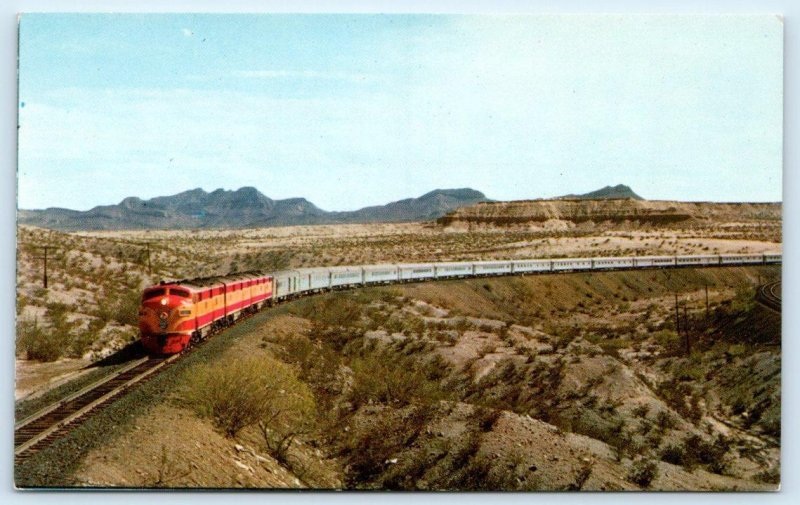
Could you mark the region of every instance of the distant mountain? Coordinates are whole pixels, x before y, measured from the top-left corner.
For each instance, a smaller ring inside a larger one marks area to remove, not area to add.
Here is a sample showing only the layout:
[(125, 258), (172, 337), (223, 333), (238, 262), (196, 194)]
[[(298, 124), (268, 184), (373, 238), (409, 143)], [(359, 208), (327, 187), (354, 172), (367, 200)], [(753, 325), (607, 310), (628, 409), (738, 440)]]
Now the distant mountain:
[(434, 220), (455, 209), (480, 202), (485, 202), (489, 201), (483, 193), (468, 188), (460, 189), (437, 189), (417, 198), (411, 198), (393, 202), (383, 206), (373, 206), (350, 212), (333, 213), (334, 217), (340, 219), (344, 222), (358, 223), (377, 222), (394, 222)]
[(616, 186), (606, 186), (598, 190), (579, 195), (571, 194), (560, 197), (557, 199), (616, 199), (631, 198), (637, 200), (645, 200), (637, 194), (628, 186), (620, 184)]
[(145, 200), (129, 196), (116, 205), (99, 206), (85, 212), (59, 208), (50, 208), (42, 210), (19, 210), (18, 215), (19, 223), (66, 231), (82, 230), (163, 229), (210, 228), (237, 228), (342, 223), (399, 222), (434, 220), (455, 209), (488, 200), (483, 193), (470, 189), (437, 189), (422, 196), (348, 212), (326, 212), (304, 198), (272, 200), (252, 187), (244, 187), (234, 191), (219, 189), (209, 193), (199, 188), (172, 195)]

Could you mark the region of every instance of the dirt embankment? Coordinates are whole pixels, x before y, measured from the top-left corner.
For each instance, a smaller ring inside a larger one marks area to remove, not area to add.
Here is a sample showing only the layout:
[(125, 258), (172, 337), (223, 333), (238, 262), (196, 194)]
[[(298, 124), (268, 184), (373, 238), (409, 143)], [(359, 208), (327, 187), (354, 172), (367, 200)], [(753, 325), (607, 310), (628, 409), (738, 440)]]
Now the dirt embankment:
[(631, 199), (581, 200), (559, 199), (555, 200), (540, 200), (481, 203), (456, 210), (439, 219), (437, 223), (445, 227), (477, 225), (492, 226), (530, 226), (555, 227), (559, 225), (575, 226), (587, 223), (617, 225), (624, 223), (652, 226), (666, 226), (682, 224), (702, 224), (763, 221), (780, 223), (781, 217), (781, 203), (726, 203), (659, 201), (646, 201)]

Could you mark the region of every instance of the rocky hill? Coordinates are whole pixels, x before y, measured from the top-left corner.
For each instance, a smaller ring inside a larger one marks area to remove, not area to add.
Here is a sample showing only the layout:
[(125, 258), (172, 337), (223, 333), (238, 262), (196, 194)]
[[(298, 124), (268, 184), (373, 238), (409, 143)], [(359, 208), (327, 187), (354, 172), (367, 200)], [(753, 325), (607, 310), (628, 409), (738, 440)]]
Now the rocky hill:
[(637, 194), (628, 186), (620, 184), (615, 186), (605, 186), (604, 188), (580, 195), (570, 194), (558, 198), (562, 199), (612, 199), (631, 198), (637, 200), (643, 200), (643, 198)]
[(781, 222), (781, 203), (731, 203), (652, 201), (639, 200), (631, 198), (615, 199), (608, 198), (591, 200), (565, 197), (560, 199), (481, 203), (457, 209), (438, 219), (438, 224), (448, 226), (557, 227), (568, 227), (603, 224), (635, 226), (639, 225), (656, 226), (679, 224), (687, 225), (720, 222)]
[(437, 189), (417, 198), (406, 199), (380, 206), (369, 207), (349, 212), (326, 212), (304, 198), (272, 200), (252, 187), (244, 187), (234, 191), (219, 189), (209, 193), (199, 188), (173, 195), (144, 200), (134, 197), (126, 198), (116, 205), (99, 206), (84, 212), (59, 208), (50, 208), (43, 210), (19, 210), (18, 223), (65, 231), (82, 230), (114, 230), (137, 229), (238, 228), (343, 223), (403, 222), (435, 219), (459, 207), (487, 200), (483, 193), (470, 189)]

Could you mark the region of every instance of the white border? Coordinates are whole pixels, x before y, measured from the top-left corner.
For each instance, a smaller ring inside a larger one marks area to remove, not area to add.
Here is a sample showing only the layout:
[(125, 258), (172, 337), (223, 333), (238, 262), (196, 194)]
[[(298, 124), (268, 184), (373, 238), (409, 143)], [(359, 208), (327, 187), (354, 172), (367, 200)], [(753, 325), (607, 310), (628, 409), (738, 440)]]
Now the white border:
[(331, 504), (348, 503), (434, 501), (438, 503), (485, 504), (486, 500), (525, 504), (533, 500), (557, 501), (564, 504), (595, 503), (626, 503), (646, 500), (652, 503), (676, 503), (688, 500), (692, 503), (749, 503), (762, 502), (791, 503), (800, 499), (800, 458), (797, 393), (800, 376), (799, 343), (800, 311), (789, 310), (797, 305), (797, 282), (798, 208), (798, 137), (798, 64), (800, 3), (795, 0), (706, 0), (701, 2), (686, 0), (541, 0), (457, 0), (407, 1), (303, 0), (295, 2), (268, 0), (129, 0), (4, 0), (0, 5), (0, 90), (0, 116), (4, 135), (0, 136), (0, 157), (4, 169), (0, 174), (0, 231), (4, 239), (0, 247), (0, 318), (2, 322), (2, 348), (8, 367), (0, 376), (7, 406), (0, 420), (5, 436), (0, 439), (0, 458), (4, 485), (0, 495), (5, 503), (27, 502), (92, 503), (156, 500), (172, 503), (187, 500), (206, 502), (217, 499), (231, 500), (230, 493), (170, 493), (113, 495), (109, 492), (19, 492), (13, 490), (13, 449), (11, 441), (14, 405), (14, 347), (16, 164), (16, 82), (17, 12), (342, 12), (549, 13), (740, 14), (764, 13), (783, 14), (785, 21), (784, 140), (784, 276), (783, 417), (782, 491), (778, 493), (731, 494), (665, 493), (485, 494), (449, 493), (445, 494), (281, 493), (238, 493), (234, 499), (249, 502), (279, 501), (306, 502), (321, 500)]

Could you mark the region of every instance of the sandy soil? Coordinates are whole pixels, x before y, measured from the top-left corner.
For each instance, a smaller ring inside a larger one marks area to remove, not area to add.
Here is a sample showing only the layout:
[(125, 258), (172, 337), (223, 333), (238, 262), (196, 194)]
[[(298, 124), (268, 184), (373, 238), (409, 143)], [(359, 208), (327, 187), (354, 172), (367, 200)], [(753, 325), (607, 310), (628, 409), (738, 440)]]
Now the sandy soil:
[(91, 371), (86, 367), (92, 362), (84, 359), (61, 359), (55, 362), (45, 363), (32, 362), (27, 360), (15, 359), (15, 400), (32, 399), (37, 397), (51, 389)]

